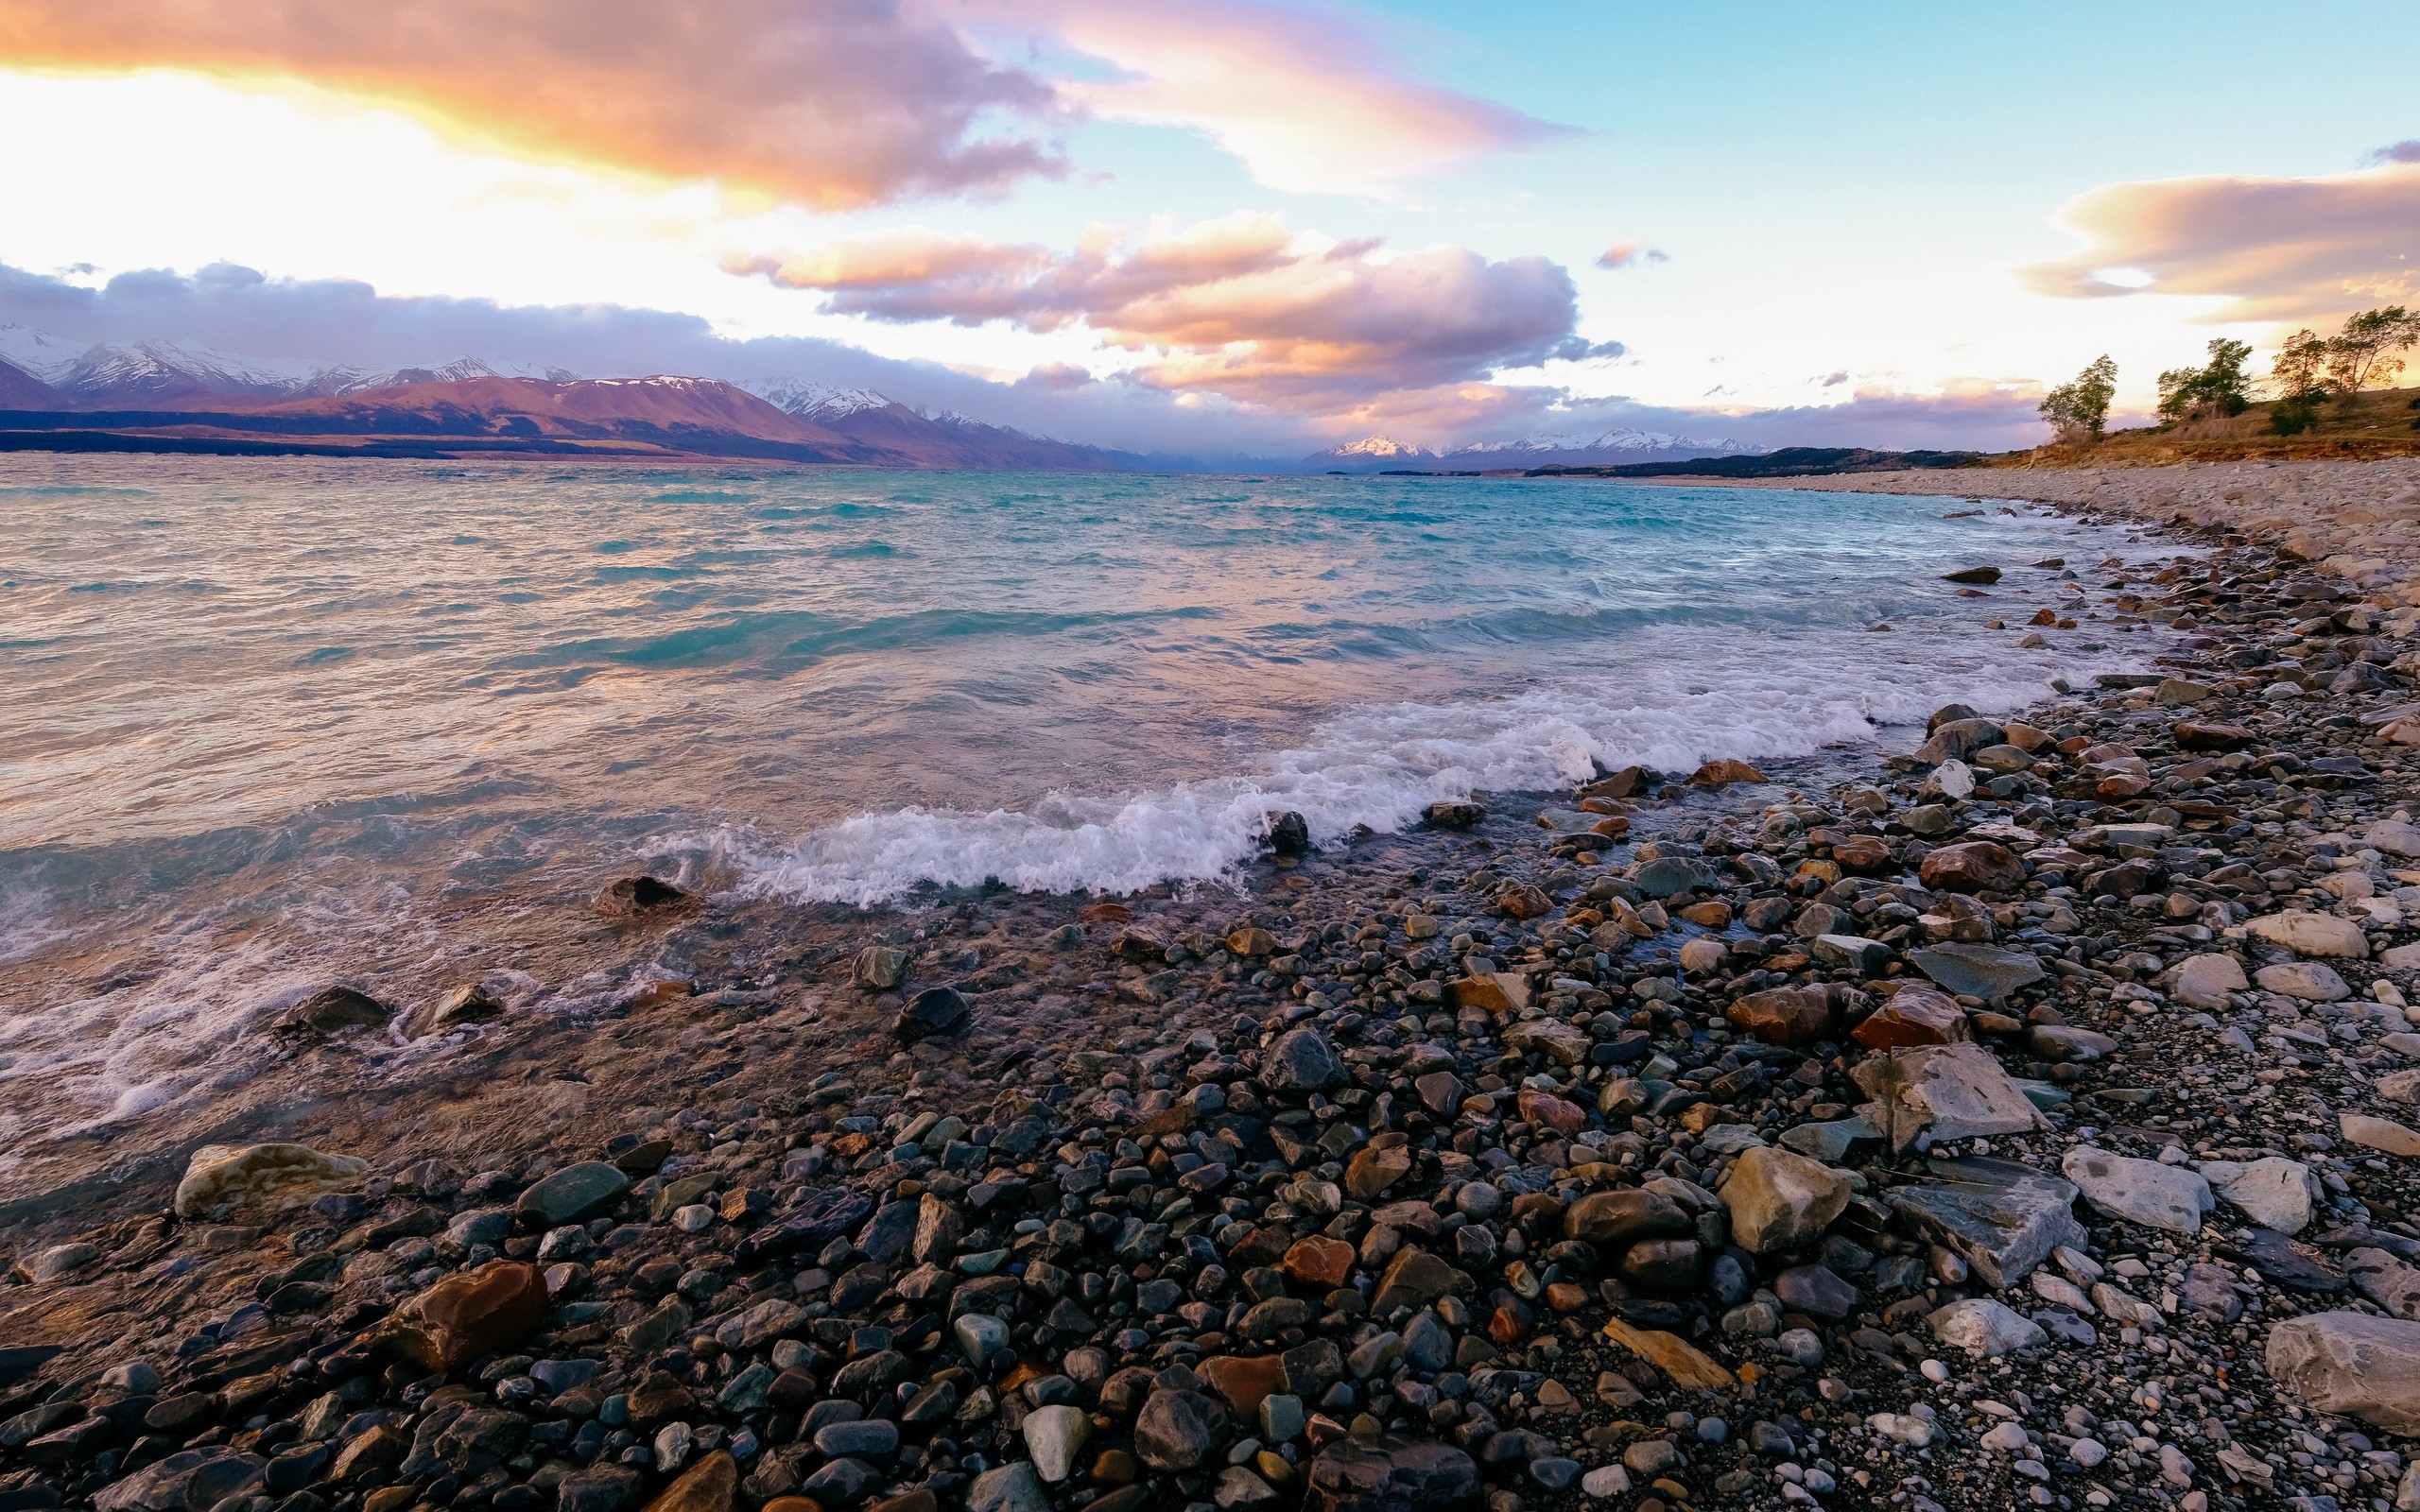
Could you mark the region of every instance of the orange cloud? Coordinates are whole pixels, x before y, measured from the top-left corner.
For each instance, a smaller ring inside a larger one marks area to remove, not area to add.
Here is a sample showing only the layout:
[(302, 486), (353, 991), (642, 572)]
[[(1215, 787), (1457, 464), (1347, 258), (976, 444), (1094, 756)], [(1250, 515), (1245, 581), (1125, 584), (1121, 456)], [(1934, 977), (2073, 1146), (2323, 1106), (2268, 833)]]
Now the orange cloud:
[(2060, 219), (2090, 239), (2087, 248), (2070, 257), (2019, 270), (2026, 285), (2062, 298), (2122, 297), (2142, 293), (2225, 296), (2233, 301), (2212, 315), (2213, 320), (2321, 321), (2355, 308), (2420, 294), (2413, 258), (2420, 255), (2420, 164), (2401, 161), (2390, 151), (2377, 168), (2345, 175), (2308, 178), (2206, 177), (2112, 184), (2087, 192), (2063, 208)]
[[(720, 0), (704, 7), (650, 0), (0, 0), (0, 64), (70, 70), (186, 69), (239, 79), (297, 78), (430, 115), (514, 149), (679, 178), (706, 178), (821, 208), (843, 209), (921, 194), (995, 191), (1028, 176), (1063, 173), (1063, 156), (1030, 130), (1063, 117), (1066, 107), (1046, 80), (980, 57), (950, 26), (889, 0)], [(998, 134), (1002, 118), (1022, 120), (1029, 129)]]
[(1058, 256), (1036, 247), (900, 236), (832, 247), (801, 257), (734, 259), (730, 270), (827, 294), (826, 310), (891, 321), (1011, 322), (1037, 332), (1080, 324), (1115, 347), (1148, 355), (1126, 378), (1134, 385), (1318, 411), (1347, 410), (1385, 394), (1473, 383), (1498, 369), (1619, 353), (1618, 343), (1592, 345), (1574, 335), (1576, 291), (1564, 268), (1539, 256), (1492, 262), (1464, 248), (1446, 247), (1386, 257), (1371, 243), (1326, 244), (1294, 236), (1276, 216), (1240, 215), (1132, 243), (1096, 227), (1074, 252)]
[(1380, 34), (1343, 12), (1245, 0), (1191, 0), (1180, 6), (1124, 0), (934, 0), (973, 28), (1051, 42), (1113, 65), (1114, 78), (1062, 78), (1062, 92), (1104, 117), (1199, 130), (1241, 160), (1259, 181), (1288, 192), (1393, 195), (1405, 181), (1453, 163), (1576, 135), (1574, 129), (1407, 77)]

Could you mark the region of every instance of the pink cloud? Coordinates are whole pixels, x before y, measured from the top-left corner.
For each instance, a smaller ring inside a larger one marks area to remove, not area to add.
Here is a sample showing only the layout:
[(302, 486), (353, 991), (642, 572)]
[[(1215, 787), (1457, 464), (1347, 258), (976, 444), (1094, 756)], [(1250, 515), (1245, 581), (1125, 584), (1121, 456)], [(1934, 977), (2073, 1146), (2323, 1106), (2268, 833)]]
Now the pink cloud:
[(246, 80), (282, 76), (417, 112), (512, 149), (678, 178), (706, 178), (834, 210), (920, 195), (995, 191), (1027, 177), (1064, 173), (1065, 160), (1042, 135), (1065, 115), (1065, 102), (1039, 77), (982, 57), (949, 25), (890, 0), (720, 0), (703, 8), (641, 0), (0, 0), (0, 62), (86, 71), (173, 67)]
[(1245, 0), (1193, 0), (1180, 6), (1132, 0), (936, 0), (975, 31), (1050, 43), (1111, 64), (1113, 77), (1061, 77), (1063, 94), (1103, 117), (1198, 130), (1241, 160), (1259, 181), (1288, 192), (1395, 195), (1407, 181), (1454, 163), (1569, 137), (1576, 131), (1494, 103), (1412, 79), (1374, 26), (1342, 9)]
[(1642, 262), (1658, 264), (1669, 261), (1668, 255), (1660, 249), (1646, 247), (1636, 239), (1625, 239), (1615, 243), (1596, 259), (1596, 266), (1608, 269), (1618, 269)]
[(2060, 219), (2088, 238), (2087, 248), (2072, 256), (2019, 270), (2025, 284), (2040, 292), (2070, 298), (2119, 298), (2145, 293), (2223, 296), (2232, 301), (2209, 317), (2217, 320), (2322, 321), (2354, 308), (2409, 299), (2420, 290), (2410, 257), (2420, 249), (2420, 165), (2391, 158), (2382, 166), (2358, 173), (2316, 178), (2206, 177), (2111, 184), (2087, 192), (2064, 207)]
[(1577, 294), (1565, 270), (1540, 256), (1494, 261), (1454, 246), (1384, 257), (1372, 244), (1322, 244), (1294, 236), (1276, 216), (1240, 215), (1132, 242), (1096, 227), (1074, 252), (1054, 256), (1033, 247), (905, 237), (834, 246), (801, 257), (735, 259), (731, 270), (827, 294), (827, 310), (886, 320), (1007, 321), (1039, 333), (1077, 325), (1146, 358), (1125, 376), (1131, 384), (1313, 411), (1348, 410), (1387, 393), (1477, 383), (1497, 369), (1619, 354), (1619, 343), (1591, 344), (1573, 335)]

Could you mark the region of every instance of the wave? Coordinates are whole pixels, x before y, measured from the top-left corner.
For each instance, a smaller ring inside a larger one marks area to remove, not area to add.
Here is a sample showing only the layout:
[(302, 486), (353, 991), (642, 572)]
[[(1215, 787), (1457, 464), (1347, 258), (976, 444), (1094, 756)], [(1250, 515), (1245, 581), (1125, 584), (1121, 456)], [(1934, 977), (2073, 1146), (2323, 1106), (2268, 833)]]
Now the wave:
[(1776, 647), (1763, 669), (1724, 668), (1720, 685), (1703, 686), (1708, 668), (1678, 667), (1531, 690), (1491, 701), (1447, 704), (1399, 702), (1355, 708), (1320, 725), (1304, 745), (1267, 756), (1246, 771), (1112, 798), (1053, 793), (1028, 812), (913, 808), (855, 816), (769, 852), (728, 833), (708, 842), (740, 870), (739, 895), (870, 906), (897, 901), (925, 886), (968, 887), (998, 883), (1020, 891), (1129, 893), (1161, 883), (1219, 882), (1254, 854), (1271, 816), (1301, 813), (1316, 845), (1334, 845), (1360, 828), (1390, 833), (1417, 820), (1430, 803), (1491, 792), (1565, 788), (1603, 767), (1632, 765), (1684, 771), (1712, 758), (1768, 759), (1806, 756), (1825, 747), (1875, 739), (1883, 726), (1914, 724), (1953, 696), (1986, 712), (2010, 712), (2049, 695), (2050, 665), (2010, 662), (1908, 677), (1908, 669), (1874, 665), (1858, 686), (1843, 686), (1857, 669), (1809, 667)]

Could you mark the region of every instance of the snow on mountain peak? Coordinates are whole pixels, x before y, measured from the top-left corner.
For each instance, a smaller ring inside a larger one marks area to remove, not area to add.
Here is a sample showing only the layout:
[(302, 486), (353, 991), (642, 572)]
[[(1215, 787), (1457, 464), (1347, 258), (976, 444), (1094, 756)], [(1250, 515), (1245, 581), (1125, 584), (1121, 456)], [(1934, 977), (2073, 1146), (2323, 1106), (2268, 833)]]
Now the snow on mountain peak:
[(793, 416), (820, 422), (837, 421), (864, 410), (887, 408), (895, 403), (887, 396), (873, 390), (786, 378), (746, 381), (737, 386)]
[(1383, 436), (1372, 436), (1335, 447), (1330, 455), (1341, 457), (1366, 457), (1386, 459), (1428, 457), (1437, 455), (1418, 446), (1403, 443)]

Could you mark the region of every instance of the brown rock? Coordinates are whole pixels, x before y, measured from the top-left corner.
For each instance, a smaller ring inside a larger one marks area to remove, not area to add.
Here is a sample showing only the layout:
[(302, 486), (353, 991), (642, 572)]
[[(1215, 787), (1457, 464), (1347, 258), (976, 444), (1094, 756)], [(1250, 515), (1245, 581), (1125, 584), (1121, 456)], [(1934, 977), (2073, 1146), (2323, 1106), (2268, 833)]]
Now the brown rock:
[(1516, 919), (1527, 919), (1540, 917), (1552, 910), (1552, 902), (1545, 892), (1531, 885), (1509, 881), (1495, 893), (1495, 903), (1501, 912)]
[(1456, 1008), (1475, 1008), (1494, 1014), (1512, 1013), (1529, 1005), (1530, 985), (1527, 975), (1512, 972), (1497, 972), (1459, 979), (1448, 984), (1449, 996)]
[(1450, 1115), (1459, 1108), (1464, 1094), (1464, 1089), (1458, 1076), (1448, 1071), (1435, 1071), (1415, 1078), (1413, 1086), (1424, 1106), (1430, 1113), (1441, 1116)]
[(1929, 889), (1964, 893), (2020, 891), (2028, 878), (2024, 864), (2005, 847), (1994, 841), (1982, 840), (1944, 846), (1927, 854), (1919, 868), (1919, 881)]
[(737, 1463), (729, 1452), (717, 1451), (701, 1457), (648, 1504), (645, 1512), (731, 1512), (739, 1479)]
[(1400, 1145), (1384, 1148), (1364, 1147), (1356, 1153), (1348, 1163), (1344, 1178), (1345, 1188), (1354, 1200), (1366, 1203), (1373, 1202), (1409, 1173), (1412, 1163), (1411, 1151)]
[(1857, 1026), (1851, 1037), (1859, 1044), (1874, 1050), (1952, 1043), (1973, 1038), (1965, 1012), (1950, 996), (1928, 988), (1911, 986), (1903, 988)]
[(1370, 1308), (1374, 1315), (1383, 1317), (1398, 1306), (1423, 1307), (1452, 1292), (1468, 1289), (1469, 1277), (1426, 1251), (1407, 1246), (1398, 1253), (1382, 1276)]
[(1533, 1089), (1525, 1088), (1517, 1093), (1516, 1108), (1520, 1118), (1529, 1123), (1545, 1125), (1565, 1135), (1574, 1134), (1588, 1126), (1589, 1119), (1585, 1110), (1564, 1099)]
[(489, 1353), (501, 1353), (534, 1331), (546, 1315), (547, 1297), (544, 1277), (536, 1266), (517, 1261), (499, 1260), (444, 1278), (401, 1307), (379, 1332), (379, 1343), (383, 1349), (414, 1361), (432, 1372), (452, 1372)]
[(1602, 1332), (1606, 1337), (1644, 1358), (1682, 1386), (1694, 1389), (1727, 1391), (1737, 1385), (1737, 1378), (1726, 1368), (1676, 1335), (1659, 1331), (1640, 1330), (1616, 1318), (1608, 1320)]
[(1832, 859), (1843, 871), (1859, 876), (1877, 876), (1896, 868), (1895, 858), (1889, 844), (1878, 837), (1850, 834), (1836, 841), (1832, 849)]
[(1719, 760), (1704, 764), (1686, 780), (1691, 786), (1717, 787), (1736, 782), (1762, 783), (1767, 781), (1764, 775), (1748, 763), (1735, 760)]
[(1084, 923), (1129, 923), (1134, 916), (1131, 906), (1112, 902), (1102, 902), (1085, 905), (1078, 911), (1078, 919)]
[(1706, 901), (1686, 905), (1675, 911), (1678, 918), (1703, 928), (1717, 930), (1727, 928), (1732, 921), (1733, 910), (1728, 902), (1720, 901)]
[(651, 876), (640, 875), (619, 879), (606, 886), (595, 899), (595, 907), (598, 913), (614, 918), (633, 919), (695, 905), (696, 898), (684, 889)]
[(1578, 790), (1582, 797), (1621, 799), (1637, 796), (1648, 784), (1647, 773), (1643, 767), (1633, 765), (1622, 768)]
[(2173, 725), (2172, 734), (2179, 749), (2192, 751), (2231, 751), (2252, 743), (2255, 737), (2252, 730), (2242, 726), (2219, 722), (2182, 720)]
[(280, 1015), (271, 1032), (287, 1037), (305, 1037), (332, 1034), (350, 1027), (373, 1027), (385, 1024), (389, 1016), (388, 1008), (374, 999), (349, 987), (330, 987), (302, 1000)]
[(1256, 927), (1246, 927), (1236, 930), (1226, 936), (1224, 943), (1230, 953), (1240, 957), (1258, 958), (1274, 954), (1277, 942), (1269, 931)]
[(1227, 1406), (1239, 1422), (1253, 1423), (1265, 1397), (1284, 1392), (1286, 1374), (1283, 1359), (1279, 1355), (1253, 1357), (1220, 1356), (1201, 1361), (1194, 1366), (1195, 1372)]
[(1836, 1037), (1840, 1019), (1851, 989), (1838, 983), (1815, 987), (1769, 988), (1735, 1000), (1725, 1014), (1736, 1029), (1769, 1044), (1799, 1046)]
[(1588, 1193), (1571, 1204), (1564, 1216), (1564, 1237), (1616, 1250), (1641, 1239), (1694, 1235), (1696, 1222), (1670, 1198), (1639, 1189), (1623, 1189)]
[(1288, 1248), (1277, 1266), (1296, 1284), (1322, 1293), (1342, 1287), (1350, 1274), (1356, 1254), (1354, 1245), (1322, 1235), (1311, 1235), (1298, 1241)]

